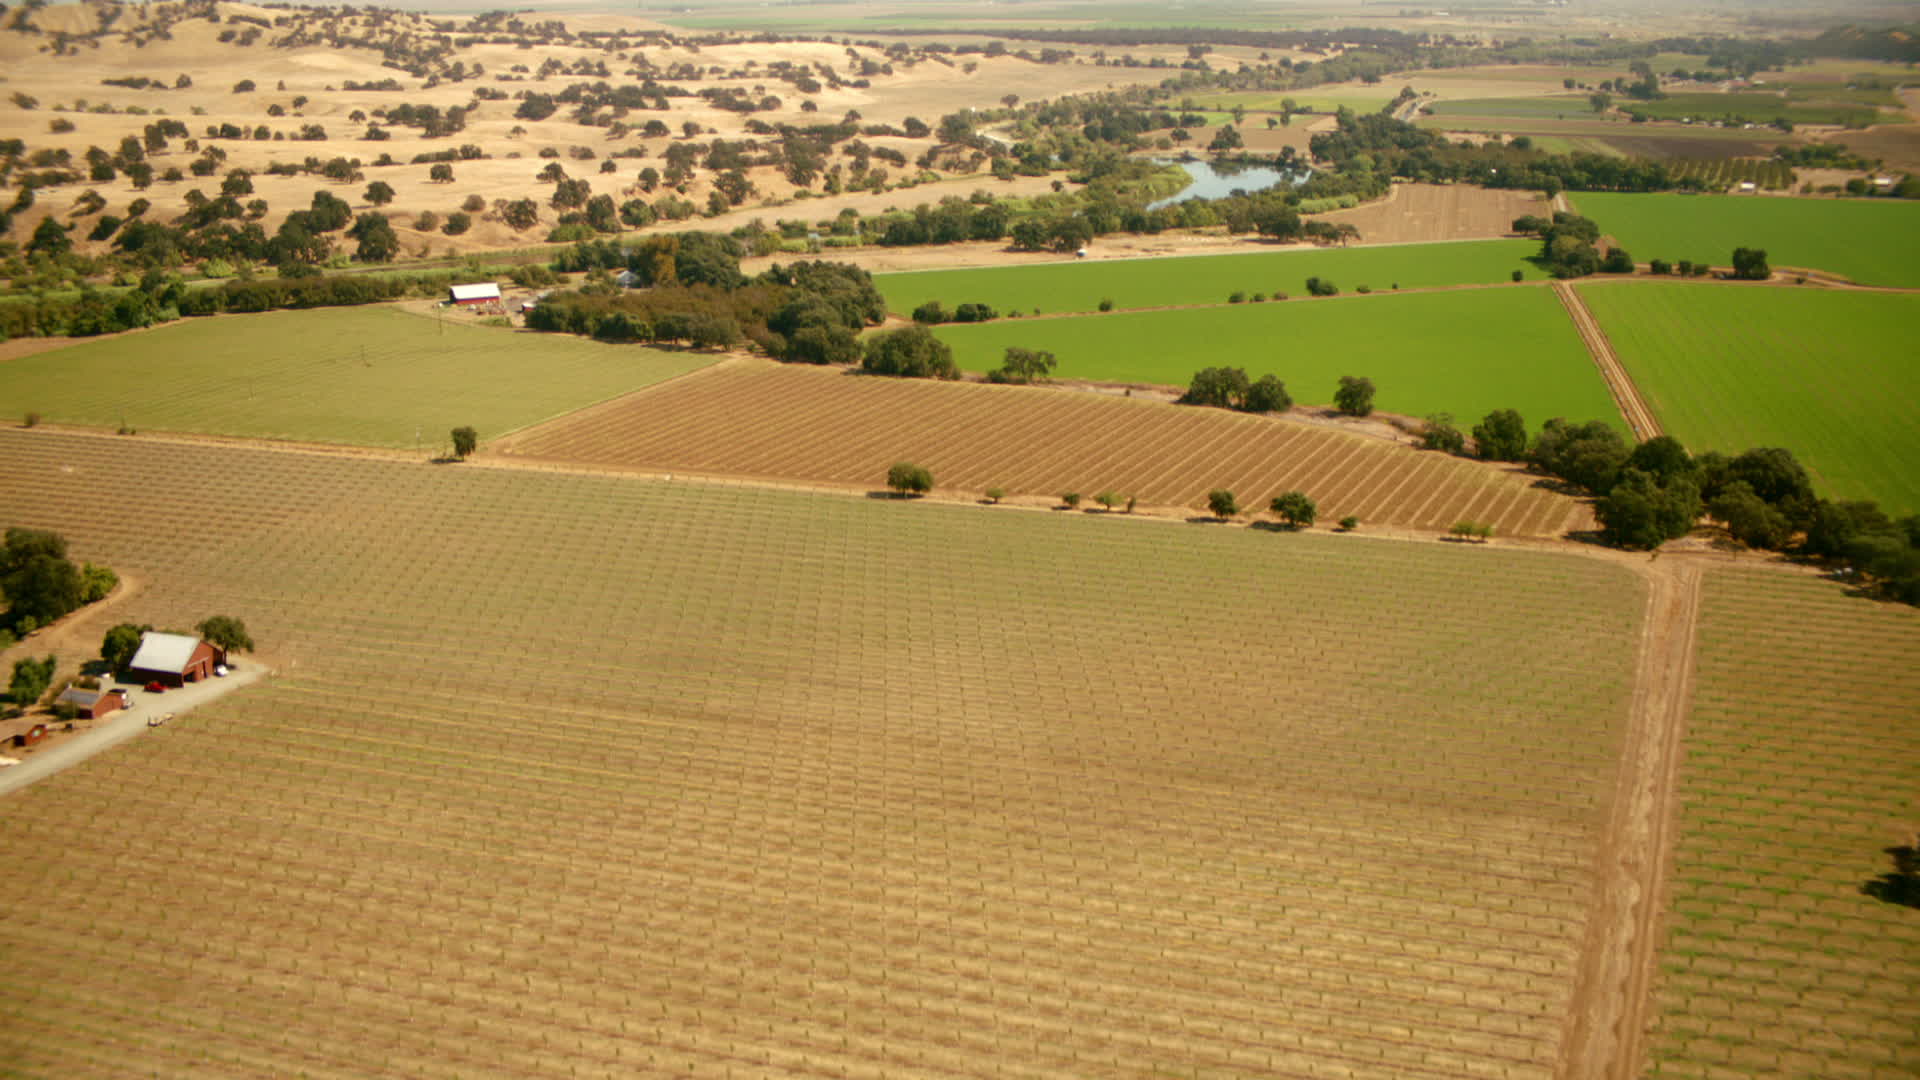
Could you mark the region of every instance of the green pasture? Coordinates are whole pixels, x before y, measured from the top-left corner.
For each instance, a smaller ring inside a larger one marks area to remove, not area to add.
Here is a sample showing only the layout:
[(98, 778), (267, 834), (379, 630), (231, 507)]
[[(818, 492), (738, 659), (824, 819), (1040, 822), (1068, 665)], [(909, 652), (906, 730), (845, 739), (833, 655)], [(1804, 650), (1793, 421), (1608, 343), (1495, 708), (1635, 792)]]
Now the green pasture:
[(1658, 119), (1678, 120), (1693, 118), (1701, 121), (1730, 119), (1763, 124), (1782, 118), (1796, 124), (1868, 124), (1883, 118), (1876, 108), (1843, 102), (1826, 102), (1799, 96), (1783, 96), (1770, 93), (1682, 93), (1651, 102), (1617, 98), (1616, 103), (1620, 108)]
[(1920, 288), (1920, 203), (1900, 200), (1826, 199), (1711, 195), (1582, 193), (1570, 195), (1580, 213), (1590, 217), (1641, 261), (1656, 257), (1676, 261), (1682, 258), (1729, 266), (1733, 249), (1742, 246), (1766, 249), (1771, 265), (1818, 269), (1839, 274), (1864, 284)]
[(11, 422), (30, 409), (50, 422), (264, 438), (404, 447), (441, 445), (452, 426), (472, 426), (486, 439), (709, 364), (709, 356), (600, 344), (579, 338), (471, 326), (471, 316), (450, 314), (443, 321), (386, 307), (359, 307), (227, 316), (196, 319), (0, 363), (0, 400), (9, 403)]
[(1058, 378), (1185, 386), (1195, 371), (1210, 366), (1242, 366), (1250, 376), (1275, 373), (1301, 404), (1329, 404), (1341, 375), (1366, 376), (1376, 384), (1378, 410), (1420, 416), (1445, 411), (1470, 424), (1494, 409), (1514, 407), (1534, 426), (1552, 417), (1620, 419), (1596, 368), (1556, 298), (1546, 287), (1512, 287), (1400, 295), (1359, 296), (1215, 307), (943, 326), (937, 333), (953, 347), (958, 365), (976, 373), (998, 367), (1008, 346), (1051, 351), (1059, 359)]
[(986, 303), (1003, 313), (1013, 311), (1051, 313), (1096, 311), (1103, 299), (1111, 299), (1117, 309), (1225, 304), (1233, 291), (1304, 296), (1306, 278), (1319, 275), (1348, 291), (1365, 284), (1377, 291), (1389, 291), (1396, 282), (1404, 289), (1509, 281), (1514, 269), (1535, 280), (1544, 276), (1527, 260), (1538, 252), (1538, 242), (1526, 240), (1492, 240), (1467, 242), (1349, 248), (1294, 247), (1241, 254), (1048, 263), (874, 275), (891, 311), (904, 315), (928, 300), (938, 300), (951, 309), (962, 303)]
[(1736, 452), (1759, 446), (1788, 447), (1807, 466), (1824, 494), (1842, 498), (1872, 498), (1896, 513), (1920, 512), (1920, 477), (1912, 467), (1920, 458), (1920, 377), (1911, 360), (1913, 331), (1920, 326), (1920, 295), (1686, 283), (1622, 282), (1582, 285), (1579, 290), (1664, 426), (1692, 449)]
[(1512, 97), (1469, 99), (1435, 102), (1425, 108), (1435, 116), (1452, 116), (1548, 118), (1594, 116), (1587, 93), (1538, 97)]

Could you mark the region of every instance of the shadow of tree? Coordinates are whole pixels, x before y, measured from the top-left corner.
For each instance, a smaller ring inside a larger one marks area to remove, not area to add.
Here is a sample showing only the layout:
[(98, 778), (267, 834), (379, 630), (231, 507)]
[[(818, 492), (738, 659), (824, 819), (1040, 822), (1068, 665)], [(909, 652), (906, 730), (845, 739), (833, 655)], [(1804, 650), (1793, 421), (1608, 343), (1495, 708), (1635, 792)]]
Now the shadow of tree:
[(1920, 909), (1920, 847), (1905, 845), (1883, 849), (1894, 861), (1895, 869), (1865, 883), (1860, 888), (1860, 892), (1883, 902)]

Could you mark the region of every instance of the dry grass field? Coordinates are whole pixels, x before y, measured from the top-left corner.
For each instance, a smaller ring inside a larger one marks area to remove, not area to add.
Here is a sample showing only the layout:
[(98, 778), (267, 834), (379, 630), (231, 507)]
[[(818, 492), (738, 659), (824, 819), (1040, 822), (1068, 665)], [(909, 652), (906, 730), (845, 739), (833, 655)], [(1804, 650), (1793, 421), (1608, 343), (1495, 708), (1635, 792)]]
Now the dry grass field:
[[(930, 123), (963, 107), (994, 107), (1010, 87), (1034, 99), (1161, 80), (1165, 70), (1095, 66), (1091, 62), (1043, 64), (1010, 56), (970, 56), (967, 63), (902, 62), (853, 86), (848, 47), (836, 41), (720, 44), (658, 43), (612, 51), (584, 38), (548, 39), (527, 48), (486, 39), (448, 52), (446, 60), (485, 70), (479, 79), (426, 81), (387, 66), (379, 49), (335, 47), (323, 41), (273, 46), (291, 27), (261, 29), (241, 20), (286, 18), (286, 10), (223, 1), (210, 7), (222, 21), (192, 18), (171, 22), (164, 38), (142, 30), (156, 9), (129, 7), (104, 39), (55, 55), (51, 31), (86, 32), (97, 24), (91, 5), (64, 5), (32, 15), (49, 34), (0, 31), (1, 99), (20, 91), (38, 101), (31, 110), (0, 100), (0, 138), (21, 138), (29, 151), (66, 150), (85, 175), (88, 147), (112, 150), (161, 116), (185, 122), (194, 138), (226, 154), (215, 174), (135, 188), (125, 174), (42, 189), (31, 213), (16, 214), (10, 238), (23, 243), (44, 213), (75, 225), (82, 250), (105, 250), (106, 242), (83, 242), (99, 214), (74, 213), (83, 191), (97, 191), (110, 214), (124, 216), (134, 199), (148, 199), (154, 219), (170, 220), (186, 211), (189, 190), (218, 195), (222, 177), (236, 167), (254, 172), (252, 195), (269, 203), (261, 223), (270, 235), (288, 212), (306, 208), (315, 190), (327, 190), (366, 211), (362, 193), (370, 181), (385, 181), (396, 195), (381, 211), (392, 218), (407, 257), (517, 247), (543, 241), (557, 214), (546, 205), (553, 185), (535, 179), (547, 153), (600, 194), (654, 200), (636, 181), (641, 167), (664, 169), (663, 155), (689, 122), (701, 125), (702, 138), (753, 139), (746, 123), (812, 125), (857, 111), (866, 123), (900, 124), (911, 115)], [(742, 115), (693, 96), (671, 98), (672, 109), (631, 113), (633, 127), (656, 118), (670, 127), (671, 136), (610, 135), (611, 128), (574, 123), (568, 105), (541, 121), (516, 118), (517, 101), (475, 101), (475, 87), (557, 95), (580, 83), (636, 84), (632, 56), (641, 56), (660, 81), (700, 89), (719, 86), (782, 99), (780, 109)], [(534, 197), (541, 205), (541, 225), (518, 233), (489, 210), (459, 237), (409, 227), (424, 210), (445, 216), (476, 194), (487, 201)], [(417, 48), (439, 33), (426, 15), (367, 12), (309, 20), (306, 31), (377, 40), (398, 29)], [(387, 123), (384, 141), (367, 141), (368, 116), (402, 104), (472, 108), (463, 131), (431, 138), (415, 127)], [(332, 182), (317, 175), (269, 176), (269, 163), (299, 163), (309, 156), (358, 158), (368, 164), (357, 183)], [(848, 71), (848, 82), (806, 94), (768, 74), (779, 63)], [(637, 16), (561, 16), (525, 14), (527, 27), (560, 17), (574, 30), (645, 32), (660, 25)], [(776, 167), (748, 170), (757, 190), (744, 210), (789, 200), (797, 190)], [(453, 162), (453, 182), (432, 182), (427, 163), (409, 164), (417, 154), (451, 151), (464, 143), (480, 147), (486, 158)], [(292, 135), (315, 123), (325, 130), (325, 140), (204, 138), (205, 127), (225, 124)], [(179, 138), (147, 157), (157, 173), (188, 168), (197, 155)], [(868, 141), (917, 157), (930, 141), (880, 137)], [(596, 171), (612, 152), (636, 149), (647, 155), (606, 174)], [(713, 176), (701, 170), (684, 195), (704, 207)], [(102, 79), (148, 76), (164, 85), (140, 89), (103, 85)], [(878, 47), (853, 46), (853, 55), (879, 65), (890, 60)], [(896, 200), (907, 206), (952, 192), (934, 189)], [(699, 80), (666, 77), (678, 64), (700, 68)], [(246, 46), (219, 37), (251, 29), (260, 37)], [(393, 79), (401, 90), (346, 89)], [(607, 64), (608, 75), (582, 73), (582, 65)], [(551, 59), (566, 70), (541, 76), (539, 68)], [(382, 153), (401, 164), (372, 166)], [(71, 131), (54, 131), (55, 120), (71, 122)]]
[(1488, 521), (1500, 535), (1556, 536), (1592, 525), (1586, 505), (1536, 486), (1526, 475), (1321, 426), (1093, 393), (879, 378), (826, 370), (742, 361), (725, 365), (510, 436), (489, 450), (517, 457), (656, 471), (800, 481), (867, 489), (880, 486), (890, 463), (909, 459), (932, 469), (942, 490), (977, 493), (996, 485), (1015, 495), (1095, 494), (1106, 489), (1136, 495), (1144, 505), (1203, 508), (1209, 489), (1235, 489), (1244, 504), (1264, 508), (1270, 496), (1297, 488), (1316, 498), (1323, 522), (1354, 514), (1366, 522), (1439, 530), (1462, 518)]
[(1862, 1077), (1913, 1076), (1920, 1066), (1920, 912), (1863, 895), (1861, 887), (1893, 869), (1884, 848), (1912, 842), (1920, 814), (1920, 733), (1913, 722), (1920, 691), (1920, 612), (1847, 597), (1830, 582), (1754, 571), (1716, 570), (1706, 579), (1695, 699), (1682, 775), (1680, 827), (1666, 945), (1656, 991), (1657, 1024), (1650, 1075), (1664, 1077), (1779, 1076)]
[[(299, 453), (0, 430), (0, 499), (22, 524), (63, 530), (77, 551), (152, 582), (120, 615), (173, 625), (215, 610), (244, 616), (278, 677), (10, 798), (0, 846), (2, 1073), (30, 1077), (705, 1075), (1549, 1077), (1562, 1030), (1628, 694), (1643, 589), (1614, 564), (1548, 553), (1136, 523), (627, 478), (417, 465)], [(140, 513), (100, 515), (102, 498)]]

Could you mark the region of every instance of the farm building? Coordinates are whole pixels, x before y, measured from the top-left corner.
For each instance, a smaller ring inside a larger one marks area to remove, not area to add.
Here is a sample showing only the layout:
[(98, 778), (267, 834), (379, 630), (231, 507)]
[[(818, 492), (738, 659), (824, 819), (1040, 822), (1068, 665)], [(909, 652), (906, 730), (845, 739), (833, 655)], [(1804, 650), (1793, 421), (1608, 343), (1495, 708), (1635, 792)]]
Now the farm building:
[(129, 678), (137, 682), (155, 681), (177, 688), (187, 682), (205, 679), (213, 676), (215, 666), (226, 662), (222, 651), (195, 636), (148, 631), (142, 635), (141, 643), (128, 667)]
[(641, 277), (630, 269), (624, 269), (614, 276), (614, 282), (621, 287), (630, 289), (639, 287), (642, 283)]
[(494, 283), (475, 283), (469, 284), (452, 285), (449, 289), (449, 302), (458, 305), (497, 304), (502, 300), (499, 286)]
[(60, 694), (56, 702), (74, 704), (78, 716), (88, 719), (95, 719), (129, 706), (124, 691), (116, 689), (100, 690), (73, 686)]
[(47, 736), (47, 729), (45, 723), (34, 723), (24, 731), (14, 734), (11, 739), (12, 745), (16, 747), (30, 747), (42, 741)]

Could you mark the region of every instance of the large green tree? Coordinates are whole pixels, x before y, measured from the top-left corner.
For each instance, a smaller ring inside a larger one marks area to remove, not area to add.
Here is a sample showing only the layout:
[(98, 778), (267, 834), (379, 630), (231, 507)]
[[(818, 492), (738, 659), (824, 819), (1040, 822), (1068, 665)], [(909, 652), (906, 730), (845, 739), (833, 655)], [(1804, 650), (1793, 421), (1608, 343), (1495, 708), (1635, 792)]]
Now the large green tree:
[(29, 629), (52, 622), (79, 607), (83, 600), (82, 572), (66, 557), (67, 542), (56, 533), (15, 527), (7, 530), (4, 549), (0, 549), (0, 594), (4, 594), (7, 603), (6, 622), (15, 629)]
[(1375, 387), (1369, 378), (1342, 375), (1334, 396), (1336, 408), (1345, 415), (1360, 417), (1370, 415), (1373, 410)]
[(377, 213), (366, 213), (357, 218), (350, 234), (357, 242), (355, 258), (362, 263), (379, 263), (390, 262), (399, 252), (399, 240), (395, 231), (385, 216)]
[(1282, 518), (1290, 527), (1297, 528), (1310, 526), (1315, 522), (1317, 514), (1317, 505), (1313, 499), (1301, 491), (1291, 491), (1274, 497), (1270, 504), (1271, 511)]
[(934, 486), (933, 474), (925, 467), (909, 462), (897, 462), (888, 469), (887, 482), (890, 489), (901, 495), (921, 495), (930, 492)]
[(1663, 485), (1655, 475), (1628, 466), (1607, 494), (1595, 503), (1595, 514), (1602, 527), (1603, 538), (1613, 545), (1651, 550), (1669, 539), (1687, 535), (1700, 515), (1701, 503), (1697, 482), (1688, 474), (1677, 475)]
[(50, 655), (36, 661), (30, 658), (17, 661), (14, 665), (9, 686), (9, 696), (18, 706), (30, 706), (39, 700), (46, 692), (52, 681), (57, 665), (56, 657)]
[(150, 625), (122, 623), (110, 629), (103, 637), (99, 655), (111, 672), (123, 671), (139, 648), (143, 634), (151, 629)]
[(909, 326), (894, 331), (878, 333), (867, 339), (863, 349), (862, 368), (871, 373), (897, 376), (957, 379), (960, 373), (953, 359), (951, 348), (922, 326)]
[(203, 639), (225, 652), (252, 652), (255, 645), (243, 621), (235, 616), (216, 615), (203, 620), (195, 628)]
[(1195, 373), (1185, 394), (1179, 399), (1179, 403), (1238, 409), (1244, 403), (1250, 384), (1244, 369), (1235, 367), (1210, 367)]
[(1527, 458), (1528, 436), (1524, 420), (1516, 410), (1502, 409), (1490, 413), (1471, 430), (1480, 456), (1484, 460), (1521, 461)]

